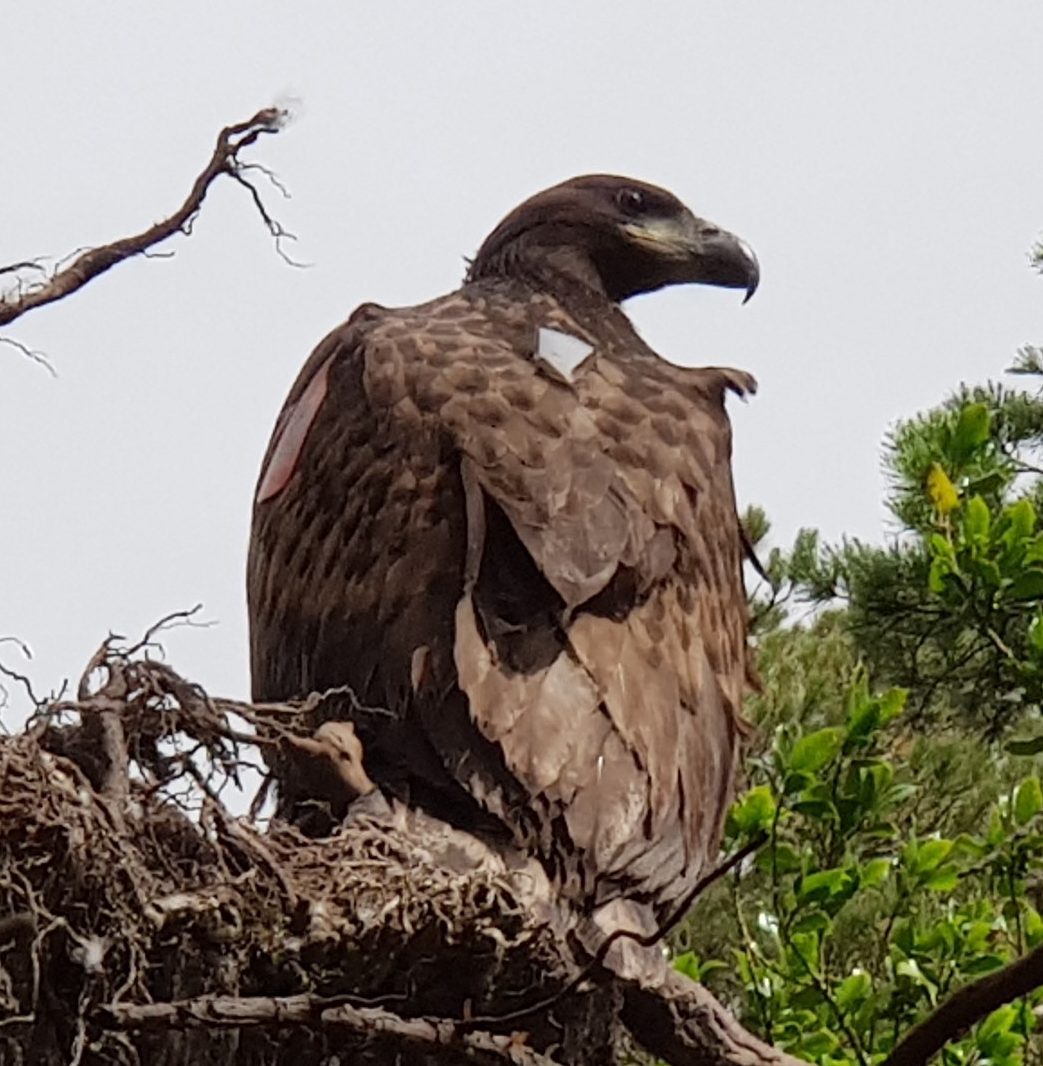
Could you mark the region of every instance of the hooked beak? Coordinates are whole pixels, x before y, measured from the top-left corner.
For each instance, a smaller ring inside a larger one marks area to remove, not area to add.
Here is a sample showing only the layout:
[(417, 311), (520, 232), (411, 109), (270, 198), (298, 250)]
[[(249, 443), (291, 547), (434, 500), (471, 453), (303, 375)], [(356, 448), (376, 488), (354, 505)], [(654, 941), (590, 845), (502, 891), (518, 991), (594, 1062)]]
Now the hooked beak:
[(628, 240), (658, 257), (672, 262), (676, 270), (673, 280), (745, 289), (744, 304), (754, 294), (759, 282), (759, 264), (751, 248), (737, 236), (691, 214), (687, 213), (680, 217), (635, 220), (622, 225), (622, 231)]

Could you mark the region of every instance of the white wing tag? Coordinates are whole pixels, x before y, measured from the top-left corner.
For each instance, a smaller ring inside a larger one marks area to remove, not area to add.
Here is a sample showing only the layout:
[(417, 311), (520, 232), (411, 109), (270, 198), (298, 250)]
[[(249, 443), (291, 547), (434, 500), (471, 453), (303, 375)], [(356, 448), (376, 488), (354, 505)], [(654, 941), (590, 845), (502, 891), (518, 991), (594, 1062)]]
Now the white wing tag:
[(558, 376), (567, 383), (572, 384), (574, 372), (594, 350), (593, 346), (580, 338), (561, 331), (541, 326), (538, 331), (538, 339), (536, 357), (541, 360)]

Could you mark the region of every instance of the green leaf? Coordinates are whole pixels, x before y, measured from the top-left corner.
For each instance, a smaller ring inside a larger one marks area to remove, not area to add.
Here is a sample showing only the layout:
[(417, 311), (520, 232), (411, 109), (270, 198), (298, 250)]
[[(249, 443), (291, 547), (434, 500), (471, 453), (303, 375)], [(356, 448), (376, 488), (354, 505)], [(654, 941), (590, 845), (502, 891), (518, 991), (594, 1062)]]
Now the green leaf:
[[(911, 922), (907, 917), (897, 921), (893, 930), (892, 943), (903, 952), (909, 955), (912, 951), (914, 944), (914, 934)], [(901, 963), (896, 969), (896, 973), (901, 973)]]
[(848, 868), (836, 867), (811, 873), (802, 878), (797, 888), (798, 899), (804, 902), (817, 902), (848, 893), (854, 885), (854, 879)]
[(1007, 836), (1007, 828), (999, 811), (995, 807), (990, 811), (989, 822), (985, 837), (987, 843), (994, 848), (1006, 842)]
[(889, 797), (889, 791), (892, 783), (894, 770), (890, 764), (880, 761), (860, 769), (859, 774), (858, 798), (864, 809), (863, 813), (867, 813), (878, 806)]
[(1039, 562), (1043, 561), (1043, 534), (1035, 534), (1031, 539), (1024, 551), (1023, 561), (1026, 563)]
[(955, 462), (960, 465), (967, 461), (975, 450), (988, 439), (990, 427), (990, 418), (987, 406), (982, 403), (972, 403), (964, 406), (959, 415), (952, 437), (949, 449), (950, 454)]
[(1043, 614), (1035, 618), (1029, 627), (1027, 634), (1027, 638), (1030, 646), (1038, 653), (1043, 654)]
[(878, 697), (849, 698), (848, 703), (846, 721), (848, 735), (847, 740), (860, 740), (873, 734), (900, 714), (904, 708), (908, 693), (904, 688), (891, 688)]
[(820, 769), (832, 760), (840, 751), (843, 741), (843, 730), (834, 727), (822, 729), (801, 737), (794, 746), (789, 758), (789, 766), (793, 771), (812, 773)]
[(775, 816), (776, 803), (770, 787), (766, 785), (759, 785), (747, 792), (733, 807), (731, 814), (734, 825), (742, 834), (751, 835), (769, 829)]
[(839, 1045), (839, 1039), (828, 1029), (819, 1029), (813, 1032), (805, 1033), (796, 1049), (806, 1058), (812, 1060), (819, 1060), (834, 1051)]
[(1037, 518), (1035, 509), (1029, 499), (1020, 499), (1003, 510), (1003, 516), (1010, 523), (1006, 534), (1010, 543), (1027, 538), (1032, 535), (1035, 529)]
[(1037, 946), (1043, 939), (1043, 919), (1035, 908), (1029, 903), (1024, 904), (1025, 912), (1023, 919), (1024, 931), (1030, 948)]
[(671, 963), (674, 969), (693, 980), (699, 982), (703, 981), (708, 974), (721, 969), (732, 969), (726, 963), (718, 959), (701, 960), (695, 952), (687, 951), (675, 957)]
[(913, 859), (910, 866), (918, 873), (929, 873), (933, 871), (948, 857), (954, 846), (954, 842), (946, 839), (930, 839), (915, 847)]
[(1009, 478), (1001, 471), (992, 471), (969, 481), (967, 487), (968, 491), (984, 495), (994, 493), (1003, 488)]
[(838, 1007), (845, 1012), (850, 1012), (858, 1008), (869, 996), (872, 990), (872, 983), (869, 974), (862, 972), (852, 974), (839, 983), (834, 994), (834, 999)]
[(888, 799), (893, 804), (898, 804), (908, 799), (917, 793), (919, 790), (918, 786), (910, 782), (894, 785), (889, 791)]
[[(786, 795), (791, 795), (802, 792), (810, 786), (814, 784), (814, 779), (811, 775), (803, 773), (787, 773), (783, 782), (783, 793)], [(780, 763), (783, 761), (780, 756)]]
[(861, 869), (860, 875), (861, 885), (868, 887), (876, 887), (883, 883), (891, 871), (891, 863), (889, 859), (883, 858), (877, 858), (870, 861)]
[(932, 533), (928, 539), (928, 543), (932, 556), (938, 557), (952, 564), (956, 562), (955, 550), (949, 538), (939, 533)]
[(928, 590), (937, 595), (942, 593), (945, 588), (945, 578), (954, 571), (950, 561), (940, 556), (934, 556), (931, 561), (928, 576)]
[(815, 909), (804, 914), (794, 922), (790, 932), (799, 934), (806, 933), (825, 933), (831, 928), (832, 922), (828, 915), (822, 911)]
[(984, 500), (979, 496), (973, 496), (967, 503), (963, 513), (963, 530), (967, 540), (981, 545), (987, 541), (990, 527), (990, 515), (988, 507)]
[(799, 964), (817, 968), (820, 951), (820, 938), (817, 931), (812, 931), (792, 934), (789, 938), (789, 953), (795, 960), (801, 960)]
[(1037, 776), (1033, 775), (1021, 781), (1015, 793), (1013, 807), (1014, 817), (1018, 825), (1023, 826), (1033, 819), (1043, 808), (1043, 789)]
[(1007, 596), (1012, 599), (1021, 601), (1038, 599), (1043, 598), (1043, 569), (1036, 567), (1031, 567), (1023, 570), (1013, 579), (1005, 591)]
[(908, 689), (896, 687), (888, 690), (879, 698), (880, 716), (880, 725), (886, 725), (901, 714), (905, 707), (908, 695)]
[(977, 954), (963, 962), (963, 969), (967, 974), (978, 975), (994, 971), (1007, 964), (1005, 958), (995, 953), (987, 952), (983, 954)]
[(699, 958), (693, 951), (688, 951), (672, 959), (672, 965), (675, 970), (695, 981), (699, 981), (700, 971)]
[(817, 798), (797, 800), (791, 804), (792, 810), (808, 818), (818, 821), (832, 821), (837, 819), (837, 812), (835, 806), (828, 800)]
[(926, 990), (933, 1004), (937, 991), (937, 985), (927, 977), (914, 959), (901, 959), (894, 969), (899, 976), (904, 976), (918, 986)]
[(956, 888), (959, 882), (959, 872), (957, 868), (950, 866), (946, 866), (934, 872), (923, 882), (924, 887), (932, 891), (943, 892), (951, 892)]
[(758, 853), (755, 862), (757, 868), (767, 873), (773, 872), (783, 875), (798, 872), (802, 868), (799, 854), (795, 848), (783, 842), (779, 842), (775, 846), (762, 848)]
[(848, 742), (858, 741), (871, 735), (876, 732), (880, 721), (880, 707), (878, 701), (870, 699), (855, 702), (848, 708), (847, 721)]
[(991, 1038), (1010, 1029), (1016, 1020), (1016, 1011), (1014, 1007), (1008, 1004), (1003, 1006), (992, 1012), (978, 1028), (976, 1034), (976, 1041), (980, 1046)]
[(970, 560), (965, 568), (972, 576), (978, 578), (981, 584), (989, 588), (1000, 588), (1003, 579), (999, 566), (990, 559), (978, 557)]

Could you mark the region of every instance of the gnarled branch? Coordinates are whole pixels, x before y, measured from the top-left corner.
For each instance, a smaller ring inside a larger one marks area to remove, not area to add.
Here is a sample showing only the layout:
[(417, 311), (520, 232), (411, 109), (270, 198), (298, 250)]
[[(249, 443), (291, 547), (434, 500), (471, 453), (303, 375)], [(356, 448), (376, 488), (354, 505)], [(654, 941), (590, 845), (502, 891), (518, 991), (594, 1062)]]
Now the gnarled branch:
[[(264, 209), (256, 189), (243, 176), (244, 166), (237, 155), (264, 135), (278, 132), (287, 119), (286, 111), (276, 107), (268, 107), (259, 111), (249, 119), (222, 129), (210, 160), (196, 179), (186, 199), (173, 214), (138, 234), (82, 251), (68, 265), (61, 267), (47, 280), (31, 286), (24, 291), (0, 300), (0, 326), (7, 325), (31, 310), (62, 299), (76, 291), (101, 274), (129, 258), (146, 253), (156, 245), (176, 234), (190, 232), (191, 224), (200, 210), (212, 183), (223, 173), (248, 187), (265, 224), (277, 241), (289, 235)], [(7, 265), (1, 271), (10, 272), (23, 268), (41, 269), (37, 260)]]

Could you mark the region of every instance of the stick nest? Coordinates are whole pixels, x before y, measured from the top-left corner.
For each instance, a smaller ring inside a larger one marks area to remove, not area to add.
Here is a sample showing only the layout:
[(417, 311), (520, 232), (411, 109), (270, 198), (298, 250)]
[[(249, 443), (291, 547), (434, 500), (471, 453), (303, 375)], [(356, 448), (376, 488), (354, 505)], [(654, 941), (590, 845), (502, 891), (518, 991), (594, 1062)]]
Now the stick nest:
[(509, 863), (470, 836), (371, 794), (352, 805), (348, 819), (330, 835), (314, 840), (287, 824), (234, 816), (220, 797), (265, 746), (270, 763), (296, 736), (302, 708), (289, 705), (261, 707), (214, 699), (149, 654), (150, 642), (126, 649), (109, 640), (93, 656), (73, 698), (42, 703), (22, 734), (0, 739), (0, 1061), (7, 1063), (176, 1063), (237, 1064), (466, 1061), (587, 1061), (580, 1044), (611, 1033), (608, 989), (573, 992), (524, 1026), (495, 1020), (568, 984), (578, 971), (569, 946), (572, 919), (557, 907), (545, 877), (533, 863)]

